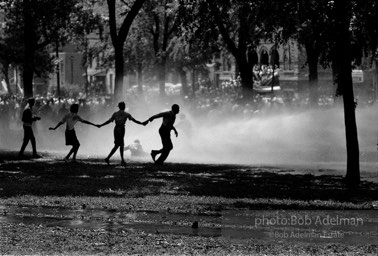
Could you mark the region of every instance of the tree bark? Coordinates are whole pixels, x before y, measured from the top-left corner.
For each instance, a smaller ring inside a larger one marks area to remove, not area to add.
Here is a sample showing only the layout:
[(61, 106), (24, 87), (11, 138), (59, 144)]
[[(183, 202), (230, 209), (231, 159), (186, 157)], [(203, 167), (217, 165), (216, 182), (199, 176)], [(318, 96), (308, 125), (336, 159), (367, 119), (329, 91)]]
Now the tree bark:
[(124, 96), (123, 93), (124, 66), (123, 47), (125, 42), (131, 25), (134, 19), (139, 12), (143, 5), (146, 0), (135, 0), (130, 10), (126, 16), (121, 26), (117, 32), (116, 9), (115, 4), (116, 0), (107, 0), (109, 15), (109, 21), (110, 33), (113, 46), (115, 50), (115, 85), (114, 96), (116, 100), (120, 100)]
[(318, 71), (319, 53), (315, 48), (310, 42), (306, 42), (305, 44), (307, 59), (307, 61), (309, 69), (309, 90), (310, 102), (311, 106), (317, 107), (318, 105), (319, 94), (318, 79)]
[(248, 65), (246, 58), (240, 57), (237, 59), (237, 63), (239, 71), (241, 83), (243, 98), (248, 101), (253, 95), (253, 74), (252, 69), (250, 65)]
[(158, 63), (158, 67), (159, 73), (158, 72), (159, 86), (160, 96), (162, 97), (166, 96), (165, 87), (165, 80), (166, 76), (165, 72), (166, 68), (166, 62), (167, 61), (163, 60), (162, 61)]
[(123, 47), (123, 43), (119, 45), (121, 46), (114, 46), (115, 50), (115, 84), (114, 97), (116, 101), (119, 101), (123, 99), (124, 94), (123, 90), (124, 70), (124, 66)]
[(9, 74), (9, 64), (7, 63), (2, 63), (2, 70), (4, 77), (5, 83), (6, 81), (6, 89), (7, 89), (9, 94), (12, 94), (12, 90), (10, 85)]
[[(253, 82), (252, 68), (248, 62), (247, 58), (247, 54), (246, 40), (245, 36), (247, 35), (245, 31), (248, 31), (242, 26), (250, 26), (241, 22), (240, 22), (238, 47), (235, 43), (230, 37), (225, 27), (217, 9), (215, 3), (210, 0), (207, 2), (210, 8), (210, 10), (214, 18), (216, 24), (224, 41), (227, 45), (228, 49), (234, 57), (237, 63), (240, 75), (242, 90), (243, 97), (246, 99), (250, 98), (253, 94), (252, 86)], [(244, 20), (243, 19), (243, 15), (240, 16), (240, 21)]]
[(138, 90), (139, 94), (143, 94), (143, 66), (141, 62), (140, 61), (137, 65), (137, 78)]
[(336, 23), (335, 50), (334, 48), (335, 53), (334, 58), (337, 78), (338, 92), (343, 95), (344, 109), (345, 128), (347, 157), (347, 167), (345, 179), (346, 183), (349, 188), (354, 188), (358, 186), (360, 182), (359, 148), (355, 112), (356, 105), (354, 100), (354, 96), (352, 79), (351, 54), (350, 55), (351, 41), (349, 28), (350, 22), (350, 0), (335, 0)]
[(186, 73), (184, 69), (181, 66), (179, 69), (178, 67), (178, 72), (180, 76), (182, 86), (181, 91), (181, 95), (183, 96), (187, 96), (189, 94), (189, 90), (188, 86)]
[(24, 0), (23, 5), (24, 30), (24, 48), (25, 52), (24, 52), (23, 75), (23, 81), (24, 97), (26, 98), (33, 97), (33, 87), (34, 67), (35, 41), (34, 26), (33, 20), (30, 13), (30, 4), (31, 6), (30, 0)]

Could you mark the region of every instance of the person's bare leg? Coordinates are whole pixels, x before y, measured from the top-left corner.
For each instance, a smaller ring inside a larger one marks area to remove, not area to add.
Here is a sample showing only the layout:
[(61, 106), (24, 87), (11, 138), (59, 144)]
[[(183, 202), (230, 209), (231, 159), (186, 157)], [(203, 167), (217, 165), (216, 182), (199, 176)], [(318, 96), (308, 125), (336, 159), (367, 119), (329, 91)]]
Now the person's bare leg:
[(78, 150), (80, 146), (81, 145), (76, 145), (74, 148), (73, 156), (73, 160), (76, 161), (76, 157)]
[(156, 155), (161, 154), (163, 151), (163, 149), (159, 149), (161, 150), (151, 150), (151, 156), (154, 162), (156, 162), (155, 157), (156, 159)]
[(124, 146), (120, 146), (119, 150), (120, 152), (121, 160), (121, 164), (123, 165), (127, 164), (126, 163), (124, 159)]
[(114, 146), (109, 154), (105, 159), (105, 161), (108, 165), (109, 164), (109, 160), (113, 155), (116, 151), (118, 147), (119, 146)]
[(170, 152), (170, 150), (162, 150), (160, 157), (154, 162), (157, 164), (163, 164), (164, 162), (167, 158)]
[(70, 157), (74, 152), (75, 145), (74, 147), (73, 145), (69, 152), (64, 159), (64, 161), (66, 161), (67, 162)]

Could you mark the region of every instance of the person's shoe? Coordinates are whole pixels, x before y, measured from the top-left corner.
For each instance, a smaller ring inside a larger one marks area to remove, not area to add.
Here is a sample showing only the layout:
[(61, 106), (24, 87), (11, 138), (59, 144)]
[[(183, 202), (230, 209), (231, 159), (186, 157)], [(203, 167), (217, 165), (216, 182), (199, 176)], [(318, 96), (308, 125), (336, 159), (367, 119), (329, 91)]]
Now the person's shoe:
[(122, 166), (126, 166), (126, 162), (124, 161), (122, 161), (121, 164)]
[(19, 159), (24, 159), (25, 157), (26, 156), (22, 153), (19, 153), (18, 156)]
[(155, 151), (153, 149), (151, 152), (151, 156), (154, 162), (156, 162), (155, 159), (156, 155), (157, 155)]
[(65, 157), (63, 160), (65, 163), (68, 163), (68, 158)]
[(104, 159), (104, 161), (108, 164), (106, 165), (110, 165), (109, 159), (107, 158)]
[(42, 156), (38, 154), (34, 154), (33, 153), (32, 158), (42, 158)]

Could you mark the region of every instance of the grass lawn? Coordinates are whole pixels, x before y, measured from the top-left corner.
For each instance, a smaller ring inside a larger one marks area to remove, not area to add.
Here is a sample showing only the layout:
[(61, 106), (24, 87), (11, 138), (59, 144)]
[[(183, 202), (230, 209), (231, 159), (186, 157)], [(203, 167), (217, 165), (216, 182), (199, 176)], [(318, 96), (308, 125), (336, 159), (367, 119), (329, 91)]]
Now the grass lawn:
[[(232, 255), (376, 255), (378, 251), (378, 237), (376, 211), (378, 207), (378, 190), (377, 173), (362, 173), (362, 184), (357, 190), (347, 190), (343, 182), (343, 175), (333, 170), (292, 169), (266, 166), (211, 165), (200, 164), (168, 163), (160, 167), (142, 160), (129, 160), (126, 167), (118, 166), (115, 161), (110, 166), (105, 164), (102, 159), (86, 158), (76, 163), (63, 163), (56, 155), (44, 154), (42, 159), (30, 159), (18, 160), (15, 152), (0, 151), (0, 157), (0, 254), (12, 254), (97, 255), (120, 254), (159, 255), (163, 254)], [(307, 219), (310, 223), (299, 223), (300, 219)], [(343, 237), (332, 237), (338, 232), (342, 233)], [(332, 218), (337, 218), (336, 222), (332, 224)], [(308, 237), (312, 231), (315, 237)]]

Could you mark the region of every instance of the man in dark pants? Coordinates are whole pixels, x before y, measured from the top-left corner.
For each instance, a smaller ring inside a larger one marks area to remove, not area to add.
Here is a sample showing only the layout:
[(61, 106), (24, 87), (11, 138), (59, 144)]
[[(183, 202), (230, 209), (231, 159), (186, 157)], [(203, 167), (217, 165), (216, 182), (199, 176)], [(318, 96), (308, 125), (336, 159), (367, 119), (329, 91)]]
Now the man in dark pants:
[[(151, 152), (151, 156), (155, 163), (156, 164), (163, 164), (170, 152), (173, 148), (173, 146), (170, 135), (171, 130), (174, 130), (176, 137), (178, 136), (178, 133), (174, 126), (173, 126), (175, 122), (176, 116), (179, 112), (179, 105), (175, 104), (173, 104), (170, 111), (162, 112), (155, 115), (151, 117), (146, 121), (144, 123), (152, 122), (154, 119), (163, 117), (163, 121), (161, 127), (159, 128), (159, 132), (162, 142), (163, 148), (159, 150), (152, 150)], [(159, 158), (155, 160), (157, 154), (161, 154)]]
[(19, 153), (19, 157), (24, 157), (24, 152), (29, 140), (31, 141), (33, 152), (33, 158), (37, 158), (41, 157), (37, 154), (36, 146), (36, 142), (34, 134), (32, 128), (32, 123), (35, 121), (40, 120), (40, 117), (36, 116), (33, 116), (32, 109), (35, 103), (35, 99), (34, 98), (30, 98), (27, 102), (28, 104), (24, 110), (22, 115), (22, 119), (24, 132), (23, 144), (22, 145)]

